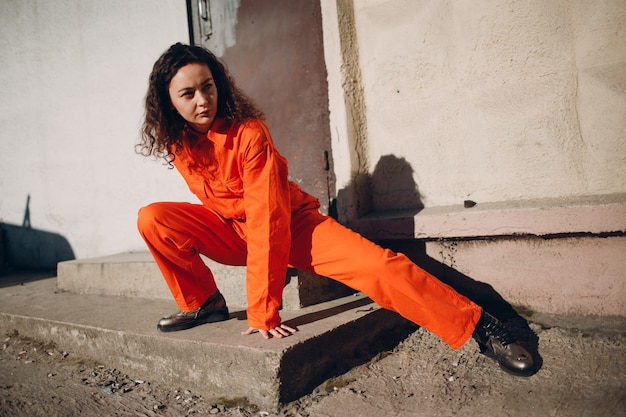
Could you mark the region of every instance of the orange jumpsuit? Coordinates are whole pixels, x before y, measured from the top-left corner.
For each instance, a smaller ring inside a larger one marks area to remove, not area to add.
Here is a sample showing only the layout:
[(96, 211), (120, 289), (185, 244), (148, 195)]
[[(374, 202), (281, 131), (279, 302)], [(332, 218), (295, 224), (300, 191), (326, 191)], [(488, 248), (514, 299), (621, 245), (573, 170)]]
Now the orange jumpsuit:
[(319, 212), (319, 202), (288, 179), (287, 161), (276, 150), (266, 126), (262, 121), (253, 120), (243, 124), (231, 124), (217, 118), (207, 135), (199, 135), (189, 129), (183, 131), (182, 149), (174, 151), (175, 157), (173, 163), (202, 204), (172, 202), (154, 203), (139, 210), (138, 227), (181, 310), (192, 311), (201, 306), (217, 289), (212, 273), (201, 258), (200, 253), (220, 263), (231, 265), (246, 265), (247, 318), (249, 326), (265, 330), (277, 327), (281, 322), (279, 311), (288, 266), (337, 280), (365, 294), (382, 307), (394, 311), (434, 333), (454, 349), (463, 345), (471, 335), (480, 317), (481, 308), (411, 262), (406, 256), (380, 247)]

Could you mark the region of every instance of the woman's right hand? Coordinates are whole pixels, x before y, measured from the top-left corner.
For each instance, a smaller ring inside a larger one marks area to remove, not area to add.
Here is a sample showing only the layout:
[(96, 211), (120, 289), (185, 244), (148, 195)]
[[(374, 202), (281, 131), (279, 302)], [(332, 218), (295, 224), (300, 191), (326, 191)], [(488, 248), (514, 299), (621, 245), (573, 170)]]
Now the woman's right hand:
[(282, 338), (290, 336), (294, 334), (298, 330), (281, 323), (280, 325), (272, 329), (266, 330), (250, 327), (245, 331), (240, 334), (245, 335), (249, 335), (253, 333), (259, 332), (263, 338), (267, 340), (273, 337), (278, 338)]

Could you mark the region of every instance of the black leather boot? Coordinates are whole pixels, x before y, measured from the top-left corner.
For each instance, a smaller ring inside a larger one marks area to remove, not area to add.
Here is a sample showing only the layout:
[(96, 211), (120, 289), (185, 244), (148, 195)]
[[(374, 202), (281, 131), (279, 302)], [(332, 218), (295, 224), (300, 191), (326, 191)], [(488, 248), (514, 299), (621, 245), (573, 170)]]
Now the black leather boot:
[(209, 323), (228, 320), (229, 316), (229, 312), (224, 298), (219, 291), (212, 296), (199, 308), (190, 312), (186, 312), (180, 311), (172, 315), (162, 318), (157, 325), (158, 330), (164, 332), (176, 331), (188, 329), (204, 323)]
[(473, 336), (480, 346), (481, 352), (495, 359), (499, 364), (502, 369), (516, 376), (530, 376), (535, 372), (533, 359), (531, 355), (525, 348), (520, 345), (507, 327), (497, 319), (483, 310), (479, 321), (474, 332)]

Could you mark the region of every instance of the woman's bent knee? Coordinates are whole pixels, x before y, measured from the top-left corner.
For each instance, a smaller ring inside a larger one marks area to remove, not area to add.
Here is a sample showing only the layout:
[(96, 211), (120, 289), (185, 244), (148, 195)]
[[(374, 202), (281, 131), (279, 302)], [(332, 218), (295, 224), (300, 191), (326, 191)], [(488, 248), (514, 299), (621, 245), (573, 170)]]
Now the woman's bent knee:
[(154, 224), (157, 219), (166, 211), (166, 207), (167, 203), (155, 202), (157, 203), (152, 203), (139, 209), (138, 213), (137, 224), (139, 231), (145, 230), (146, 227)]

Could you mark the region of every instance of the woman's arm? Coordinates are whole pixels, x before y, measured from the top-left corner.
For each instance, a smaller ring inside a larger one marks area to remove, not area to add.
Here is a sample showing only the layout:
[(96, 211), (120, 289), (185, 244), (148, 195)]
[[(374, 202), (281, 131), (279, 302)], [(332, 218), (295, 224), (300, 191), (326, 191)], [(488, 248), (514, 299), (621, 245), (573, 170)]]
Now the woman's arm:
[[(246, 136), (243, 140), (240, 159), (244, 191), (244, 203), (246, 215), (248, 256), (247, 257), (247, 298), (248, 302), (247, 315), (250, 328), (245, 334), (249, 334), (255, 329), (260, 330), (265, 338), (268, 330), (277, 337), (285, 336), (278, 311), (281, 303), (291, 244), (291, 212), (287, 162), (276, 150), (266, 126), (260, 122), (249, 122), (242, 134)], [(287, 334), (294, 329), (287, 328)]]

